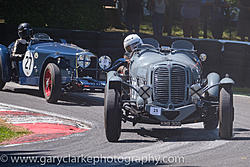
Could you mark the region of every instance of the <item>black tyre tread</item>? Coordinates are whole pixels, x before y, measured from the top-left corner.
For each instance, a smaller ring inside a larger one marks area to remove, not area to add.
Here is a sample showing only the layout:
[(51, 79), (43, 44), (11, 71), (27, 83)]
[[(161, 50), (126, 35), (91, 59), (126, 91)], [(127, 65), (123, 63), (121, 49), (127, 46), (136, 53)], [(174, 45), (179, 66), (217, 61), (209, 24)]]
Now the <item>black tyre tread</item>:
[(6, 83), (6, 81), (5, 83), (2, 79), (3, 75), (2, 76), (3, 69), (2, 71), (3, 66), (2, 68), (2, 61), (0, 57), (0, 90), (2, 90)]
[(121, 109), (119, 105), (119, 100), (120, 96), (119, 92), (114, 90), (115, 89), (107, 89), (107, 86), (105, 89), (104, 109), (104, 117), (105, 129), (106, 137), (109, 142), (116, 142), (119, 140), (121, 132)]
[(233, 120), (234, 116), (233, 102), (233, 98), (231, 86), (227, 87), (225, 87), (221, 88), (220, 94), (220, 98), (219, 115), (219, 134), (220, 138), (225, 139), (231, 139), (233, 134)]
[(47, 68), (49, 68), (51, 72), (52, 86), (51, 95), (48, 97), (45, 92), (44, 90), (45, 90), (44, 86), (45, 86), (43, 82), (43, 89), (44, 96), (47, 102), (50, 103), (56, 103), (58, 100), (60, 96), (61, 92), (61, 75), (59, 67), (55, 64), (53, 63), (49, 63), (46, 67), (44, 71), (43, 77), (43, 81), (44, 81), (45, 71), (46, 73)]
[(39, 93), (40, 93), (42, 97), (44, 97), (43, 86), (43, 76), (41, 76), (42, 78), (42, 80), (40, 84), (39, 85)]

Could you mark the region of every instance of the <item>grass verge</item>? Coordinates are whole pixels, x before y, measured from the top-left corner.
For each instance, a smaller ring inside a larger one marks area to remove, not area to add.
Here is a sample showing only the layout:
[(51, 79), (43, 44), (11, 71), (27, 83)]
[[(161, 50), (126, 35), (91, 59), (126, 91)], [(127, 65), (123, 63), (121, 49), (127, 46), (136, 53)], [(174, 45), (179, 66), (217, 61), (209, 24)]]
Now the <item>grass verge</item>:
[[(140, 24), (140, 33), (142, 33), (152, 35), (153, 33), (152, 23), (150, 17), (148, 17), (143, 19)], [(241, 41), (240, 37), (238, 36), (236, 28), (231, 28), (230, 30), (227, 26), (227, 28), (225, 28), (223, 33), (223, 37), (222, 39), (226, 40), (230, 40)], [(181, 27), (181, 22), (177, 23), (172, 26), (172, 32), (171, 36), (180, 37), (184, 37), (183, 32), (182, 25)], [(122, 27), (121, 25), (118, 29), (113, 26), (110, 27), (105, 30), (107, 32), (128, 32), (128, 31), (127, 27), (126, 29), (124, 23)], [(207, 38), (210, 39), (214, 39), (212, 35), (211, 28), (209, 27), (207, 31)], [(202, 29), (202, 24), (200, 24), (199, 31), (199, 37), (197, 38), (203, 39), (203, 35), (204, 33)], [(168, 34), (164, 32), (163, 35), (163, 36), (167, 36)]]
[(250, 96), (250, 88), (245, 88), (247, 87), (242, 88), (238, 87), (233, 87), (233, 92), (234, 94), (243, 95)]
[(1, 119), (0, 120), (0, 146), (2, 142), (6, 141), (19, 137), (29, 134), (31, 134), (31, 132), (26, 129), (22, 127), (11, 125), (13, 124), (5, 123), (7, 122)]

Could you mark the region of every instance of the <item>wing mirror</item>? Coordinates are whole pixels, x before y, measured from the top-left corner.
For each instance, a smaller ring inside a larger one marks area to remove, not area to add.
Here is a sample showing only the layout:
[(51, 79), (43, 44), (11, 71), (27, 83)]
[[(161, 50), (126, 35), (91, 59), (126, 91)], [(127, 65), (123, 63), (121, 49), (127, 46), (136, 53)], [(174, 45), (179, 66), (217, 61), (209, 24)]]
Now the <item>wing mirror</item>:
[(202, 55), (201, 53), (199, 57), (202, 62), (205, 62), (207, 59), (207, 55), (204, 53), (202, 53)]

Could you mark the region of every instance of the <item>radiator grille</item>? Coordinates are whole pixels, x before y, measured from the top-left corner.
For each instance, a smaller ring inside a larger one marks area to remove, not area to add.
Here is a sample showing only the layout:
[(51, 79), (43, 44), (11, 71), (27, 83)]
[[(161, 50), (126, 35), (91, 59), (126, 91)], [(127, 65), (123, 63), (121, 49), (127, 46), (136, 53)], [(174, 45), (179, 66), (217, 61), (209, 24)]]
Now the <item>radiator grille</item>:
[(162, 67), (155, 69), (154, 78), (154, 95), (155, 95), (154, 99), (158, 102), (163, 104), (167, 104), (169, 100), (169, 72), (168, 68)]
[(91, 62), (90, 66), (85, 69), (79, 67), (78, 72), (78, 76), (81, 77), (91, 77), (98, 80), (106, 80), (105, 76), (105, 72), (102, 71), (99, 67), (98, 62), (98, 58), (96, 57), (91, 57)]
[(185, 102), (186, 98), (185, 99), (186, 91), (186, 73), (185, 68), (179, 65), (174, 65), (170, 68), (166, 67), (158, 67), (154, 72), (154, 100), (159, 103), (164, 104), (173, 103), (171, 104), (177, 105), (182, 103)]
[(183, 68), (176, 66), (172, 68), (171, 73), (171, 100), (173, 104), (177, 104), (182, 103), (185, 99), (185, 89), (186, 91), (185, 85), (186, 79), (185, 74), (185, 70)]

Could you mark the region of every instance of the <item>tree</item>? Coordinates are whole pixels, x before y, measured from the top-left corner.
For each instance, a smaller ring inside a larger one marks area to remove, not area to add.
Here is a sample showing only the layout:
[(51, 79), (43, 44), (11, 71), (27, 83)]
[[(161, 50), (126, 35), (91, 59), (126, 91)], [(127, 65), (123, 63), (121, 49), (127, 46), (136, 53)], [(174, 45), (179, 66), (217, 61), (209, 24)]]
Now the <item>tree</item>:
[(101, 3), (97, 0), (1, 0), (0, 14), (7, 24), (13, 24), (17, 25), (22, 22), (28, 22), (33, 25), (31, 26), (42, 27), (64, 28), (71, 29), (96, 30), (103, 30), (105, 27), (104, 10)]

